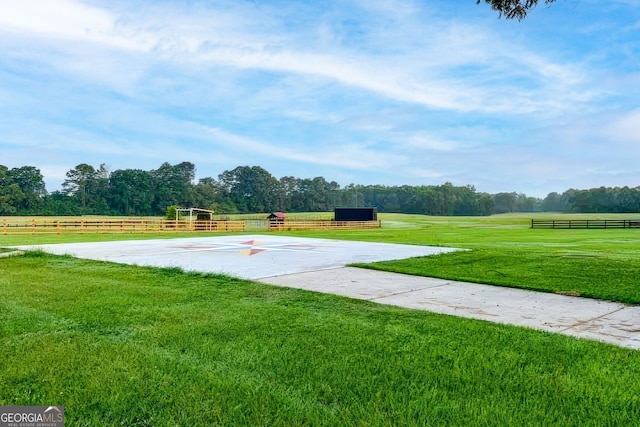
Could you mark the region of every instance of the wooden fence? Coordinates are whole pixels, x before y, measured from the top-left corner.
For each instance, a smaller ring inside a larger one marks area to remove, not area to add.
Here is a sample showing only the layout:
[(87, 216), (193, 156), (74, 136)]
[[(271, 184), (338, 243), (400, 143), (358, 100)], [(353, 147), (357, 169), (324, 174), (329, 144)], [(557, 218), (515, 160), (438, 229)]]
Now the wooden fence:
[(14, 219), (4, 218), (0, 226), (0, 233), (5, 234), (69, 234), (74, 233), (78, 234), (99, 233), (153, 233), (176, 232), (238, 232), (245, 231), (245, 221), (177, 221), (157, 219), (75, 219)]
[(632, 220), (601, 220), (597, 219), (581, 220), (539, 220), (531, 219), (531, 228), (540, 229), (609, 229), (632, 228), (640, 228), (640, 219)]
[(180, 221), (156, 219), (45, 219), (3, 218), (0, 224), (0, 233), (5, 235), (12, 234), (50, 234), (129, 233), (165, 233), (188, 232), (215, 232), (276, 231), (338, 229), (378, 228), (382, 226), (380, 221), (349, 221), (311, 220), (289, 221), (275, 223), (264, 220), (259, 221), (253, 220), (248, 221), (242, 220)]
[(282, 231), (305, 230), (341, 229), (365, 229), (380, 228), (382, 223), (378, 220), (374, 221), (343, 221), (321, 220), (286, 220), (283, 222), (278, 222), (274, 221), (269, 223), (269, 231)]

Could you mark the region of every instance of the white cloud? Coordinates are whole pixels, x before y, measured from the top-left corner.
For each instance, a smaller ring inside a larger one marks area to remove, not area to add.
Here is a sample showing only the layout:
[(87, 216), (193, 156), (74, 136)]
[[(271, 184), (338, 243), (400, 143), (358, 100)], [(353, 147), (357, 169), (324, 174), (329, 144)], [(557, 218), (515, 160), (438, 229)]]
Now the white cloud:
[[(396, 45), (390, 57), (387, 51), (376, 52), (376, 46), (367, 45), (364, 50), (358, 47), (302, 45), (297, 41), (298, 34), (285, 32), (274, 36), (273, 30), (281, 30), (277, 21), (270, 23), (276, 28), (252, 25), (263, 16), (255, 14), (243, 18), (228, 11), (207, 11), (207, 20), (163, 7), (151, 12), (130, 10), (119, 14), (68, 0), (53, 0), (46, 2), (27, 0), (18, 3), (12, 1), (0, 19), (0, 26), (34, 35), (41, 34), (82, 43), (93, 43), (104, 49), (121, 49), (123, 54), (135, 52), (155, 56), (155, 61), (171, 61), (184, 68), (194, 64), (316, 76), (398, 101), (413, 103), (435, 109), (515, 114), (536, 111), (561, 110), (585, 94), (575, 88), (582, 82), (580, 73), (572, 67), (547, 61), (536, 55), (527, 53), (526, 46), (503, 43), (480, 27), (455, 23), (447, 27), (444, 23), (436, 23), (428, 31), (411, 25), (406, 29), (396, 29)], [(140, 81), (150, 59), (130, 57), (99, 59), (85, 49), (64, 45), (62, 49), (80, 56), (57, 61), (58, 66), (72, 73), (103, 81), (113, 80), (117, 87), (123, 87), (123, 81)], [(511, 85), (509, 81), (515, 75), (539, 82), (553, 82), (543, 98), (526, 91), (494, 89), (496, 84)], [(485, 81), (484, 86), (470, 84), (468, 75), (458, 76), (454, 67), (471, 66), (477, 70), (474, 80)], [(490, 74), (492, 81), (485, 80)]]
[(434, 179), (440, 179), (446, 177), (446, 173), (441, 172), (419, 166), (409, 166), (411, 167), (402, 168), (402, 170), (404, 177), (411, 177), (415, 183), (415, 179), (421, 180), (422, 179), (426, 179), (430, 181)]
[(116, 17), (103, 9), (89, 6), (73, 0), (22, 0), (18, 1), (2, 0), (0, 4), (2, 11), (0, 15), (0, 31), (17, 32), (33, 37), (50, 37), (92, 43), (102, 44), (126, 50), (146, 51), (156, 42), (146, 34), (128, 34), (116, 30)]
[[(74, 160), (86, 154), (95, 159), (129, 167), (177, 158), (210, 165), (229, 165), (251, 159), (256, 164), (288, 165), (305, 170), (330, 170), (341, 177), (378, 171), (385, 179), (460, 180), (473, 184), (482, 180), (493, 185), (517, 187), (517, 182), (567, 182), (560, 169), (575, 176), (592, 171), (594, 163), (612, 170), (631, 171), (639, 156), (640, 112), (637, 108), (636, 40), (631, 29), (638, 21), (631, 12), (610, 50), (603, 36), (619, 14), (600, 20), (598, 29), (585, 20), (549, 29), (542, 20), (513, 23), (495, 19), (471, 19), (449, 3), (396, 0), (355, 1), (320, 4), (305, 2), (126, 2), (55, 0), (0, 1), (0, 115), (1, 151), (8, 156), (38, 146)], [(597, 43), (583, 41), (585, 27)]]
[(636, 109), (612, 120), (610, 124), (605, 128), (603, 134), (607, 139), (612, 138), (617, 141), (621, 142), (623, 147), (632, 148), (634, 152), (640, 153), (640, 147), (637, 145), (640, 144), (640, 109)]
[(423, 134), (418, 134), (408, 137), (403, 147), (409, 151), (417, 149), (419, 150), (440, 151), (444, 152), (451, 151), (462, 148), (460, 144), (452, 141), (448, 141)]
[(110, 14), (100, 9), (86, 6), (80, 3), (69, 0), (49, 0), (44, 2), (36, 0), (23, 0), (19, 2), (8, 0), (3, 0), (0, 4), (3, 12), (0, 16), (0, 25), (8, 28), (31, 33), (77, 38), (84, 38), (92, 34), (104, 34), (112, 31), (114, 19)]
[(289, 147), (285, 144), (271, 143), (257, 140), (236, 134), (217, 128), (206, 129), (213, 140), (221, 146), (233, 151), (243, 151), (245, 156), (255, 158), (268, 157), (316, 165), (322, 165), (354, 169), (365, 170), (373, 168), (392, 169), (394, 164), (405, 160), (404, 156), (378, 152), (357, 144), (350, 144), (335, 146), (329, 143), (315, 146), (303, 151)]

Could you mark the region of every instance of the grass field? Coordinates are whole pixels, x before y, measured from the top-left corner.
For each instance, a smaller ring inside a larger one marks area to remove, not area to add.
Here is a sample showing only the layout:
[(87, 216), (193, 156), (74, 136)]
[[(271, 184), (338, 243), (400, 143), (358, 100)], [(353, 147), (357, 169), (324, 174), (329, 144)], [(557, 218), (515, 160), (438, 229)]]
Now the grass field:
[[(532, 330), (379, 305), (334, 296), (268, 286), (221, 276), (184, 273), (175, 269), (151, 269), (58, 257), (37, 253), (0, 259), (0, 405), (64, 405), (68, 425), (331, 425), (342, 426), (375, 425), (615, 426), (640, 425), (640, 351)], [(381, 230), (289, 233), (303, 236), (451, 246), (474, 250), (450, 255), (377, 265), (383, 268), (442, 275), (528, 287), (638, 302), (639, 230), (530, 230), (528, 217), (515, 215), (480, 218), (441, 218), (385, 214)], [(158, 237), (146, 235), (0, 236), (0, 246), (56, 242)], [(610, 275), (610, 295), (600, 295), (608, 288), (599, 284)], [(520, 284), (510, 281), (525, 272), (529, 277)], [(542, 279), (553, 271), (555, 280)]]
[[(598, 229), (572, 230), (530, 229), (530, 216), (518, 214), (487, 217), (436, 217), (397, 215), (383, 215), (383, 230), (339, 231), (331, 234), (337, 238), (456, 247), (472, 250), (430, 257), (386, 262), (360, 266), (410, 274), (515, 287), (636, 304), (640, 303), (640, 229)], [(537, 214), (536, 218), (634, 218), (629, 215), (581, 215)], [(305, 233), (312, 236), (321, 237), (322, 233)]]
[(385, 306), (333, 296), (263, 285), (222, 276), (189, 274), (173, 269), (151, 269), (36, 254), (0, 259), (0, 337), (0, 405), (64, 405), (68, 425), (125, 425), (129, 426), (210, 425), (275, 426), (306, 425), (356, 426), (361, 425), (490, 425), (501, 426), (551, 425), (574, 426), (637, 425), (640, 415), (640, 352), (548, 333)]
[[(299, 236), (457, 247), (473, 250), (432, 257), (373, 264), (365, 267), (410, 274), (515, 287), (636, 304), (640, 304), (640, 236), (640, 229), (536, 230), (530, 229), (531, 215), (515, 214), (486, 217), (433, 217), (418, 215), (380, 214), (384, 228), (368, 230), (335, 230), (288, 232)], [(0, 247), (10, 245), (88, 241), (186, 237), (194, 235), (187, 233), (171, 234), (110, 234), (0, 236)], [(640, 217), (631, 214), (585, 215), (535, 214), (536, 218), (564, 218), (587, 219), (594, 218), (627, 219)], [(298, 216), (308, 218), (311, 214), (289, 214), (293, 219)]]

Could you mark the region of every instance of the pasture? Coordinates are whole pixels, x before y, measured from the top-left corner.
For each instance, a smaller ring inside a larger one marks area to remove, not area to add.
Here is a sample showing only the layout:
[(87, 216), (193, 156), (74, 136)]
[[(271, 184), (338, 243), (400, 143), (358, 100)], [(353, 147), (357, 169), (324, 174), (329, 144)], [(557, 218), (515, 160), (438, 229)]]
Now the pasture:
[[(36, 253), (0, 259), (0, 405), (64, 405), (69, 425), (595, 425), (634, 425), (640, 418), (640, 352), (544, 332), (391, 307), (339, 297), (277, 287), (216, 275), (185, 273), (179, 270), (126, 266)], [(635, 278), (640, 271), (640, 230), (529, 230), (529, 216), (511, 215), (482, 218), (445, 218), (382, 214), (383, 229), (287, 233), (312, 237), (450, 246), (473, 249), (465, 252), (379, 264), (375, 268), (563, 292), (637, 303), (640, 292)], [(147, 238), (151, 235), (88, 235), (0, 236), (0, 246), (112, 239)], [(511, 281), (526, 273), (527, 279), (518, 284)]]
[[(392, 261), (359, 266), (409, 274), (514, 287), (636, 304), (640, 302), (640, 229), (584, 229), (559, 230), (530, 228), (531, 215), (515, 214), (486, 217), (436, 217), (388, 214), (383, 216), (383, 228), (377, 232), (363, 231), (344, 231), (331, 234), (337, 238), (466, 248), (472, 250), (431, 257)], [(571, 218), (629, 218), (630, 215), (579, 215), (535, 214), (536, 218), (554, 217)], [(306, 233), (307, 236), (320, 237), (320, 233)]]

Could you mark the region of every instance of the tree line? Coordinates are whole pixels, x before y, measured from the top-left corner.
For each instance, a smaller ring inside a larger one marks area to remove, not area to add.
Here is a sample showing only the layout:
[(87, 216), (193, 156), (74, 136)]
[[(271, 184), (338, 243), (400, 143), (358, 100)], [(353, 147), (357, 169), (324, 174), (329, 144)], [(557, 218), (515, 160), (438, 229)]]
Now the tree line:
[(220, 214), (274, 212), (322, 212), (345, 206), (374, 207), (380, 212), (390, 212), (450, 216), (474, 216), (513, 212), (531, 212), (550, 211), (584, 213), (640, 212), (640, 187), (597, 188), (586, 190), (570, 189), (561, 194), (554, 192), (541, 199), (514, 192), (490, 194), (476, 191), (473, 186), (455, 186), (451, 184), (420, 186), (348, 185), (343, 187), (322, 177), (302, 178), (287, 176), (278, 179), (259, 166), (239, 166), (232, 170), (226, 170), (216, 178), (206, 177), (195, 182), (195, 165), (189, 161), (172, 165), (166, 162), (155, 170), (128, 169), (109, 171), (104, 164), (97, 167), (82, 163), (68, 171), (61, 190), (47, 192), (42, 174), (35, 166), (25, 166), (11, 169), (0, 164), (0, 215), (102, 215), (153, 216), (164, 215), (170, 206), (209, 208)]

